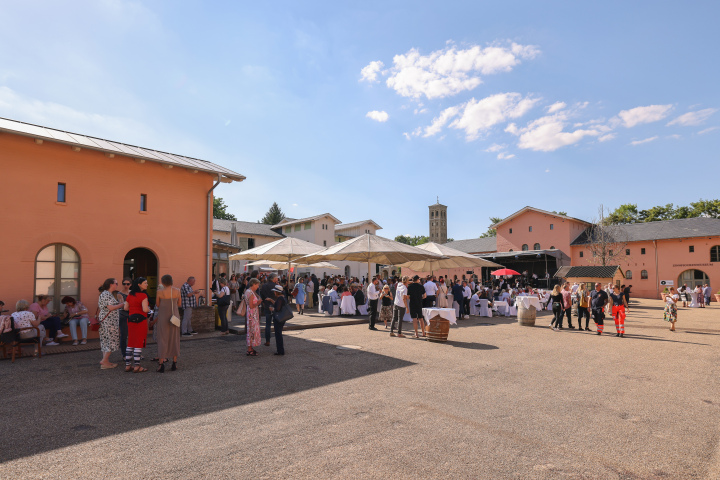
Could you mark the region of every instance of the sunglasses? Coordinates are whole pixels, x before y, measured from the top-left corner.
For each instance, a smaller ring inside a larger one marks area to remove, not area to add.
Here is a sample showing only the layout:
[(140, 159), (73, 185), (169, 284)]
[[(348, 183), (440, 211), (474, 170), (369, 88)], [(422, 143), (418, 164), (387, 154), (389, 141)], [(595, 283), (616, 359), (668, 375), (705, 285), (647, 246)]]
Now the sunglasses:
[(123, 285), (126, 286), (131, 286), (131, 283), (124, 283), (123, 281)]

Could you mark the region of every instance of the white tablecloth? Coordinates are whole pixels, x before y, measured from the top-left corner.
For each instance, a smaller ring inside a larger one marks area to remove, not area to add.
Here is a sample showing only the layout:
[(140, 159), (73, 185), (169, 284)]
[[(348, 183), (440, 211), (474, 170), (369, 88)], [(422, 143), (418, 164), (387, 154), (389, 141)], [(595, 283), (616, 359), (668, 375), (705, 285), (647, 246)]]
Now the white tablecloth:
[(521, 302), (527, 310), (531, 305), (535, 307), (538, 311), (543, 309), (542, 308), (540, 301), (536, 296), (517, 296), (515, 306), (519, 308)]
[(694, 292), (688, 292), (691, 297), (691, 302), (689, 306), (691, 308), (699, 308), (698, 297), (698, 293)]
[(426, 324), (430, 324), (430, 319), (438, 315), (442, 318), (448, 320), (452, 325), (456, 325), (455, 310), (450, 308), (423, 308), (422, 311)]
[(496, 301), (495, 300), (494, 305), (499, 313), (503, 316), (508, 316), (509, 312), (508, 311), (508, 306), (509, 308), (508, 302), (504, 301)]

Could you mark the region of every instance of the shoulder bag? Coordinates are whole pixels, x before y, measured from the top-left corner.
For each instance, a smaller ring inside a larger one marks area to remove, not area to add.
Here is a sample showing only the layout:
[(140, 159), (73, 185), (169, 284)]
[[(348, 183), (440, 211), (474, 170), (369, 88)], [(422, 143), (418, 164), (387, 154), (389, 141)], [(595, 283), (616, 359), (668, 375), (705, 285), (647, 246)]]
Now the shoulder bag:
[(236, 314), (240, 316), (246, 316), (247, 310), (247, 304), (246, 297), (244, 294), (243, 297), (237, 310), (236, 309)]
[(222, 297), (218, 297), (217, 300), (217, 305), (220, 306), (224, 307), (225, 306), (229, 306), (231, 301), (230, 296), (229, 294), (224, 292), (224, 286), (223, 291), (224, 295)]
[(285, 304), (280, 311), (275, 313), (275, 317), (278, 322), (283, 324), (294, 317), (292, 310), (289, 305), (290, 304)]
[(181, 323), (180, 319), (175, 315), (175, 305), (173, 301), (173, 297), (172, 295), (173, 291), (173, 287), (172, 286), (170, 287), (171, 293), (171, 308), (172, 314), (170, 318), (170, 323), (179, 328), (181, 324)]

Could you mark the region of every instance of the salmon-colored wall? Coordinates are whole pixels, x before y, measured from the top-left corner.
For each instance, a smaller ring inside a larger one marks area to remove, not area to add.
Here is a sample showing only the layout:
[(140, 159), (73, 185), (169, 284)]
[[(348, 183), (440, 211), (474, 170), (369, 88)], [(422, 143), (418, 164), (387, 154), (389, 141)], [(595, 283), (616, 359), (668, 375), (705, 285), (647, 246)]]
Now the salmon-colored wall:
[[(542, 250), (554, 248), (569, 254), (571, 242), (585, 229), (586, 225), (576, 221), (529, 210), (521, 214), (507, 222), (500, 225), (497, 229), (497, 252), (522, 251), (522, 244), (527, 244), (529, 250), (533, 250), (534, 244), (539, 243)], [(532, 233), (528, 230), (532, 225)], [(552, 223), (553, 229), (549, 229)]]
[[(141, 247), (149, 249), (158, 257), (159, 275), (171, 274), (177, 287), (189, 276), (196, 276), (198, 288), (207, 284), (206, 258), (208, 234), (207, 229), (207, 193), (214, 183), (210, 173), (192, 173), (183, 168), (176, 167), (169, 169), (150, 161), (140, 164), (127, 157), (118, 155), (111, 159), (100, 152), (86, 149), (76, 152), (67, 145), (45, 141), (39, 146), (32, 138), (0, 132), (0, 168), (2, 183), (0, 194), (2, 237), (0, 256), (3, 282), (0, 286), (0, 298), (12, 312), (18, 299), (33, 300), (35, 259), (41, 248), (54, 243), (65, 243), (74, 248), (80, 256), (80, 300), (94, 313), (97, 304), (98, 288), (107, 277), (122, 278), (124, 257), (130, 249)], [(67, 200), (65, 205), (56, 204), (58, 182), (67, 183)], [(140, 193), (148, 194), (148, 212), (140, 213)]]
[[(720, 237), (698, 237), (694, 238), (657, 240), (657, 267), (655, 257), (655, 246), (652, 241), (632, 242), (625, 247), (630, 250), (630, 255), (616, 261), (625, 272), (630, 269), (633, 278), (624, 280), (624, 284), (633, 285), (633, 295), (642, 298), (658, 298), (658, 288), (661, 293), (665, 289), (658, 284), (662, 280), (674, 280), (674, 287), (678, 288), (680, 275), (687, 270), (702, 270), (708, 277), (714, 293), (720, 289), (720, 262), (710, 262), (710, 250), (712, 246), (720, 245)], [(585, 246), (573, 246), (571, 256), (572, 266), (594, 265), (591, 252)], [(641, 278), (641, 270), (647, 270), (649, 277), (645, 280)], [(689, 252), (690, 245), (694, 246), (694, 252)], [(645, 255), (641, 254), (641, 248), (645, 248)], [(583, 251), (583, 258), (579, 257)]]

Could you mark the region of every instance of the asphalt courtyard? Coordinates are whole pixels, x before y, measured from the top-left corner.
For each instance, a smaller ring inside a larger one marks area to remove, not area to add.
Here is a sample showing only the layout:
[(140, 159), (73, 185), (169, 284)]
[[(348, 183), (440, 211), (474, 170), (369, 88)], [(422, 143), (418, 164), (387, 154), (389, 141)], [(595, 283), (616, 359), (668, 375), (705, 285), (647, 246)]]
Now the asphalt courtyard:
[[(271, 355), (273, 348), (260, 346), (260, 357), (246, 357), (243, 336), (212, 336), (183, 343), (177, 372), (132, 374), (119, 369), (99, 370), (99, 351), (87, 351), (0, 362), (2, 434), (0, 438), (0, 478), (96, 478), (150, 479), (299, 478), (669, 479), (720, 479), (718, 354), (720, 345), (720, 307), (680, 310), (676, 333), (662, 319), (663, 304), (657, 299), (635, 302), (626, 322), (626, 338), (569, 330), (553, 333), (545, 313), (534, 327), (520, 327), (513, 319), (473, 317), (452, 328), (447, 344), (389, 337), (387, 331), (371, 332), (362, 324), (287, 332), (285, 357)], [(614, 333), (613, 320), (606, 320), (606, 332)], [(156, 353), (153, 345), (144, 354), (148, 359)]]

